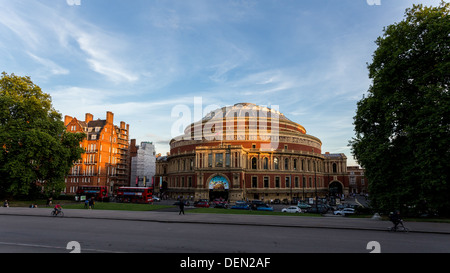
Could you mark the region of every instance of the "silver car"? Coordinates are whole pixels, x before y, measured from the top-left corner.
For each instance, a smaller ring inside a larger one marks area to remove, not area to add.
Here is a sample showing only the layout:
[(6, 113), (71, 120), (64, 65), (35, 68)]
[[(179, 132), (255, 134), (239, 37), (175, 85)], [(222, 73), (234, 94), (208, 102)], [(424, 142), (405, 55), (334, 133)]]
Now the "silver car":
[(293, 213), (301, 213), (301, 209), (299, 207), (295, 206), (291, 206), (287, 208), (284, 208), (283, 207), (282, 212)]
[(352, 208), (345, 208), (341, 210), (338, 210), (334, 211), (334, 215), (341, 215), (345, 216), (351, 214), (355, 214), (355, 210)]

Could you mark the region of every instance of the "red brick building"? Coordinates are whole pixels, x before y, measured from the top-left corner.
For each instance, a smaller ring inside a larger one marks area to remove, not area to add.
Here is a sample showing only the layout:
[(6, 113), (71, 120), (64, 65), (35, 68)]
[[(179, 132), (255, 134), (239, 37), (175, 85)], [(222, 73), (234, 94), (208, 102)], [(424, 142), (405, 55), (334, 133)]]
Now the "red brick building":
[(84, 121), (66, 115), (64, 121), (67, 131), (74, 132), (84, 132), (87, 136), (79, 145), (84, 148), (85, 152), (82, 156), (82, 159), (75, 163), (68, 175), (65, 178), (67, 194), (75, 194), (78, 186), (107, 186), (110, 193), (120, 186), (128, 186), (129, 176), (129, 125), (122, 121), (119, 126), (114, 125), (114, 114), (108, 111), (104, 120), (99, 119), (95, 120), (92, 114), (86, 112)]
[(368, 180), (365, 176), (364, 172), (365, 170), (361, 168), (359, 167), (361, 166), (348, 166), (347, 168), (347, 172), (349, 180), (349, 191), (350, 193), (363, 194), (368, 193)]
[(217, 109), (186, 128), (183, 135), (172, 139), (170, 143), (170, 156), (157, 158), (156, 175), (156, 182), (161, 181), (161, 190), (167, 195), (173, 198), (180, 196), (204, 199), (224, 198), (233, 201), (245, 199), (276, 200), (295, 200), (318, 196), (323, 198), (331, 192), (340, 193), (348, 193), (349, 188), (347, 175), (346, 158), (344, 154), (321, 154), (322, 142), (316, 137), (307, 134), (304, 127), (292, 121), (276, 110), (248, 103), (240, 103), (233, 106)]

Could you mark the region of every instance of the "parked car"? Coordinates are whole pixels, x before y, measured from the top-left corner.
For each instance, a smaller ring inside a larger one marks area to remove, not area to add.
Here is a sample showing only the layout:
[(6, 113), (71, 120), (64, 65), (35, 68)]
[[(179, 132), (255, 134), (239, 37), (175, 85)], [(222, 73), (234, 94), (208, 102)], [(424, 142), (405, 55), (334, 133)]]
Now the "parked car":
[(318, 208), (322, 211), (324, 211), (321, 213), (326, 213), (330, 210), (334, 210), (333, 209), (331, 206), (324, 204), (317, 204)]
[[(177, 200), (179, 201), (175, 201), (173, 204), (173, 205), (178, 206), (179, 206), (181, 201)], [(185, 206), (189, 206), (190, 205), (189, 201), (183, 201), (185, 205)]]
[(194, 202), (194, 207), (197, 203), (202, 202), (208, 202), (209, 204), (209, 199), (200, 199)]
[(214, 199), (211, 203), (212, 207), (213, 206), (217, 204), (221, 204), (226, 203), (226, 201), (222, 199)]
[(266, 205), (258, 206), (256, 210), (261, 211), (273, 211), (273, 207), (269, 206), (270, 205), (264, 204)]
[(257, 208), (261, 206), (265, 206), (266, 204), (261, 200), (252, 200), (249, 205), (250, 205), (251, 209), (253, 210), (257, 210)]
[(351, 214), (355, 214), (355, 209), (351, 208), (345, 208), (341, 210), (338, 210), (334, 211), (334, 215), (341, 215), (345, 216)]
[(284, 208), (283, 207), (282, 212), (293, 213), (300, 213), (302, 212), (300, 208), (296, 206), (291, 206), (287, 208)]
[(152, 197), (153, 201), (156, 202), (160, 202), (161, 201), (159, 197), (153, 196)]
[(337, 210), (343, 210), (345, 208), (350, 208), (355, 209), (359, 206), (357, 205), (352, 204), (344, 203), (346, 204), (341, 204), (337, 206)]
[(202, 202), (198, 202), (193, 206), (198, 207), (203, 207), (208, 208), (210, 207), (209, 202), (201, 201)]
[(250, 208), (249, 204), (245, 203), (247, 202), (237, 201), (235, 205), (230, 208), (233, 209), (237, 209), (250, 210)]
[(318, 206), (316, 209), (316, 206), (314, 206), (312, 207), (307, 209), (306, 212), (309, 213), (314, 213), (325, 214), (327, 210), (328, 209)]
[(298, 202), (297, 206), (301, 209), (306, 209), (311, 208), (311, 205), (301, 202)]
[(228, 203), (226, 202), (221, 202), (219, 203), (214, 203), (213, 206), (215, 208), (226, 208), (224, 209), (228, 208)]

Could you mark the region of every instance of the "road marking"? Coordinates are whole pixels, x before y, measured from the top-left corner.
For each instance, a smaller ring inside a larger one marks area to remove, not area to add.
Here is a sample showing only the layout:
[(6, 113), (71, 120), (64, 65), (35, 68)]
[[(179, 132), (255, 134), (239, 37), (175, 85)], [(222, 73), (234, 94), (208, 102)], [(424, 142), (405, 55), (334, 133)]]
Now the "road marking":
[(359, 205), (363, 207), (365, 206), (363, 205), (358, 201), (356, 197), (355, 198), (355, 202)]
[[(62, 247), (56, 246), (43, 245), (35, 244), (17, 243), (5, 242), (0, 242), (0, 245), (2, 245), (19, 246), (28, 247), (45, 248), (54, 249), (60, 249), (67, 250), (66, 246)], [(105, 250), (95, 249), (81, 248), (81, 252), (85, 251), (90, 252), (94, 252), (113, 253), (124, 253), (124, 252)]]

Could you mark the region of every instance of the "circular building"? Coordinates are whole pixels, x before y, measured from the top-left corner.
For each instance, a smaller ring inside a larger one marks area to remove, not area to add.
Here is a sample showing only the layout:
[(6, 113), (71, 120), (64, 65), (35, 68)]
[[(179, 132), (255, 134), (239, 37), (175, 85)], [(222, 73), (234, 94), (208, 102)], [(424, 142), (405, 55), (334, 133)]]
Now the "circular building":
[(324, 197), (329, 194), (344, 193), (348, 190), (348, 182), (346, 178), (346, 157), (342, 154), (322, 154), (321, 150), (322, 142), (316, 137), (307, 134), (303, 126), (290, 120), (277, 110), (249, 103), (239, 103), (234, 105), (217, 109), (209, 113), (201, 120), (193, 123), (184, 130), (184, 134), (175, 138), (170, 141), (170, 155), (157, 159), (156, 176), (156, 183), (160, 183), (160, 192), (174, 198), (181, 197), (194, 199), (223, 199), (231, 201), (254, 199), (278, 202), (287, 202), (316, 197)]

